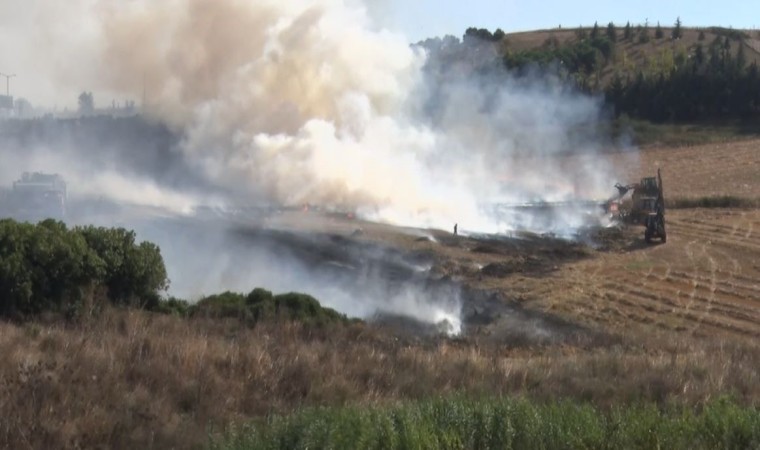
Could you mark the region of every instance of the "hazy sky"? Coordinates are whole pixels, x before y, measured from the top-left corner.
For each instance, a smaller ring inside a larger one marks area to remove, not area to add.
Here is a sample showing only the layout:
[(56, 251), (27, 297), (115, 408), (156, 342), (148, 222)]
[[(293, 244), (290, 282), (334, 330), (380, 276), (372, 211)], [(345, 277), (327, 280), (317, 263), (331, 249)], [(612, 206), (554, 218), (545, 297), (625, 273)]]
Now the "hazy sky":
[(650, 24), (655, 25), (659, 20), (662, 25), (671, 25), (679, 15), (684, 26), (704, 26), (711, 25), (750, 29), (760, 27), (760, 2), (749, 0), (700, 1), (672, 0), (644, 0), (628, 1), (594, 0), (571, 1), (561, 0), (527, 1), (505, 0), (386, 0), (392, 3), (388, 26), (402, 30), (413, 43), (426, 38), (449, 34), (460, 37), (469, 26), (493, 30), (500, 28), (508, 32), (557, 27), (560, 23), (564, 27), (576, 27), (580, 25), (592, 25), (596, 21), (605, 25), (611, 21), (617, 24), (641, 23), (648, 19)]
[[(627, 20), (634, 24), (649, 20), (649, 24), (671, 25), (679, 16), (685, 26), (702, 26), (713, 25), (749, 29), (760, 27), (760, 2), (748, 0), (699, 1), (673, 0), (636, 0), (620, 2), (608, 0), (584, 0), (571, 2), (563, 0), (531, 1), (497, 0), (336, 0), (367, 5), (381, 27), (400, 32), (412, 43), (431, 37), (450, 35), (461, 37), (469, 26), (509, 32), (558, 27), (574, 28), (580, 25), (607, 24), (610, 20), (622, 26)], [(10, 83), (11, 95), (27, 98), (36, 105), (75, 107), (78, 93), (86, 89), (95, 91), (97, 105), (110, 104), (112, 100), (124, 101), (120, 96), (111, 96), (103, 92), (104, 87), (92, 82), (99, 68), (93, 57), (101, 41), (98, 37), (98, 24), (93, 14), (99, 5), (124, 2), (123, 0), (0, 0), (0, 73), (19, 74)], [(5, 94), (6, 80), (0, 76), (0, 93)], [(291, 0), (297, 4), (311, 0)]]

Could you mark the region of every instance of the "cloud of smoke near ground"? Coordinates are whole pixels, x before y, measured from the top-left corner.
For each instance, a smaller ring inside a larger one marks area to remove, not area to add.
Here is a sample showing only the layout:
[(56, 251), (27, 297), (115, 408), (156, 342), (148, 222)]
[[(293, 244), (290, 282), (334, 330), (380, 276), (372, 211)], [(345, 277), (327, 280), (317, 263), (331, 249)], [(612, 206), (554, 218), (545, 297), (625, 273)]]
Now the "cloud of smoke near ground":
[[(554, 200), (609, 191), (610, 171), (597, 160), (571, 171), (549, 159), (572, 146), (594, 151), (593, 139), (571, 140), (579, 125), (596, 121), (599, 110), (595, 101), (569, 92), (559, 83), (518, 81), (503, 74), (490, 81), (465, 70), (434, 76), (422, 69), (432, 56), (419, 46), (410, 46), (403, 36), (376, 27), (364, 2), (344, 0), (297, 1), (173, 0), (160, 2), (75, 0), (64, 8), (52, 2), (37, 0), (34, 17), (45, 30), (45, 51), (58, 55), (57, 46), (72, 54), (69, 64), (56, 64), (54, 72), (64, 84), (76, 79), (79, 84), (140, 99), (144, 93), (147, 113), (182, 131), (184, 158), (210, 182), (246, 197), (293, 205), (308, 203), (356, 209), (371, 218), (412, 225), (448, 227), (459, 221), (464, 228), (493, 231), (510, 226), (483, 215), (476, 205), (494, 201)], [(65, 38), (60, 31), (65, 28), (80, 30)]]
[[(73, 0), (65, 3), (52, 0), (9, 0), (0, 7), (1, 17), (17, 16), (0, 35), (17, 44), (0, 43), (0, 51), (13, 55), (38, 79), (41, 98), (53, 103), (87, 90), (109, 103), (111, 98), (144, 99), (143, 114), (168, 125), (179, 139), (170, 161), (183, 168), (175, 174), (132, 162), (127, 172), (122, 167), (75, 162), (76, 155), (91, 159), (95, 146), (58, 154), (58, 169), (71, 168), (76, 183), (121, 202), (138, 203), (179, 211), (225, 196), (236, 201), (299, 205), (307, 203), (354, 210), (367, 218), (403, 225), (449, 228), (458, 222), (461, 230), (496, 232), (522, 226), (536, 231), (580, 226), (579, 217), (565, 217), (559, 223), (490, 214), (484, 204), (607, 196), (615, 179), (612, 169), (595, 157), (601, 145), (592, 128), (599, 117), (599, 102), (568, 90), (562, 83), (547, 77), (515, 78), (501, 71), (477, 72), (463, 60), (449, 65), (435, 48), (410, 45), (403, 36), (376, 26), (366, 3), (358, 0), (160, 0)], [(321, 292), (317, 281), (310, 284), (301, 276), (288, 278), (293, 288)], [(165, 181), (166, 177), (192, 175), (200, 188)], [(491, 47), (472, 48), (475, 58), (488, 57)], [(403, 311), (408, 295), (401, 292), (393, 309)], [(241, 286), (255, 278), (235, 271)], [(580, 150), (585, 157), (566, 158)]]

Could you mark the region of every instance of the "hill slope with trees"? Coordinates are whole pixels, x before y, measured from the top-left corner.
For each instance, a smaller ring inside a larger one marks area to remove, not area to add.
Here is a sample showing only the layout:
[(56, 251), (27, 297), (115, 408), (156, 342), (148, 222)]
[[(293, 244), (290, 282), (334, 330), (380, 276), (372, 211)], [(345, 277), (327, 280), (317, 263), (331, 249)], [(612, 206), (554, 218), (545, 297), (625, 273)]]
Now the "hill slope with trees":
[(426, 49), (431, 57), (430, 70), (440, 72), (465, 70), (481, 74), (504, 70), (517, 77), (532, 75), (538, 70), (546, 75), (558, 77), (586, 93), (602, 95), (615, 114), (657, 122), (676, 122), (709, 120), (746, 119), (760, 116), (760, 32), (716, 27), (702, 28), (686, 28), (678, 19), (672, 27), (612, 23), (574, 29), (558, 29), (508, 34), (499, 29), (494, 32), (484, 29), (468, 28), (461, 40), (451, 36), (423, 41), (418, 44)]

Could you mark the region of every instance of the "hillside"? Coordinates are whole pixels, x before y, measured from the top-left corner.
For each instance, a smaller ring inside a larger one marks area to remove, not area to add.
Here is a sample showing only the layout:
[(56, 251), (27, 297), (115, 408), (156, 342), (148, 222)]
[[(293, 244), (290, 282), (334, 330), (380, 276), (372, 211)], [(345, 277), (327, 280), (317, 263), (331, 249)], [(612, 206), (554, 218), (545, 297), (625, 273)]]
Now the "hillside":
[[(681, 27), (681, 38), (672, 39), (674, 27), (661, 27), (663, 38), (656, 38), (656, 26), (643, 27), (631, 26), (631, 38), (626, 39), (624, 26), (617, 24), (615, 28), (616, 39), (611, 57), (600, 69), (602, 85), (609, 83), (614, 73), (632, 74), (638, 71), (651, 72), (663, 71), (678, 60), (679, 55), (686, 58), (693, 58), (697, 48), (700, 44), (706, 49), (719, 39), (724, 46), (725, 38), (729, 39), (731, 54), (735, 57), (742, 47), (748, 65), (760, 63), (760, 30), (737, 30), (718, 27), (695, 28), (691, 27)], [(558, 46), (569, 46), (577, 44), (591, 36), (594, 27), (569, 29), (562, 28), (510, 33), (505, 34), (498, 42), (499, 54), (506, 55), (529, 51), (543, 50)], [(599, 24), (598, 36), (607, 37), (607, 25)], [(648, 39), (641, 36), (648, 32)]]
[(745, 121), (760, 116), (760, 36), (757, 31), (739, 30), (716, 27), (703, 28), (626, 26), (622, 28), (610, 25), (590, 28), (544, 30), (507, 34), (500, 30), (493, 31), (468, 27), (461, 41), (452, 36), (427, 40), (418, 44), (428, 52), (427, 72), (433, 80), (444, 80), (463, 75), (477, 84), (495, 86), (516, 78), (544, 90), (556, 80), (583, 93), (599, 96), (618, 117), (622, 115), (653, 122), (710, 122), (732, 120)]

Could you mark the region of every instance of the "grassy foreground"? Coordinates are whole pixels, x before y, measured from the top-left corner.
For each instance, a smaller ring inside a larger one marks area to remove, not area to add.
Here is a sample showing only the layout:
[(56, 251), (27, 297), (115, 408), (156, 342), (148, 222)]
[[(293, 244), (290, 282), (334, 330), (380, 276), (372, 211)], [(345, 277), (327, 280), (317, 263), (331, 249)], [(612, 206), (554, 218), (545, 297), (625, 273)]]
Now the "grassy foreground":
[(600, 410), (590, 405), (566, 401), (548, 404), (542, 404), (522, 399), (503, 398), (477, 401), (460, 398), (447, 398), (383, 408), (358, 408), (306, 409), (289, 416), (278, 416), (255, 425), (229, 429), (226, 433), (213, 439), (211, 447), (215, 449), (390, 449), (495, 449), (584, 448), (699, 449), (728, 448), (743, 449), (760, 447), (760, 409), (739, 406), (725, 399), (710, 402), (698, 411), (681, 407), (659, 408), (653, 404)]
[[(337, 430), (353, 442), (362, 438), (371, 443), (383, 423), (396, 423), (398, 448), (403, 448), (402, 436), (439, 432), (442, 417), (431, 413), (449, 414), (452, 433), (469, 446), (468, 421), (485, 414), (493, 423), (495, 411), (517, 411), (534, 421), (512, 427), (541, 427), (550, 408), (504, 401), (477, 403), (461, 400), (430, 402), (430, 398), (493, 398), (524, 397), (541, 406), (564, 400), (572, 403), (558, 406), (558, 417), (571, 416), (572, 404), (593, 406), (577, 408), (579, 416), (591, 418), (607, 431), (601, 412), (623, 408), (623, 414), (635, 414), (625, 408), (639, 403), (661, 407), (676, 404), (694, 411), (718, 397), (729, 394), (737, 401), (736, 416), (723, 413), (712, 416), (726, 427), (741, 427), (750, 410), (741, 410), (760, 404), (760, 344), (691, 337), (680, 339), (650, 331), (650, 338), (601, 346), (522, 347), (520, 343), (492, 342), (475, 338), (420, 340), (395, 335), (370, 324), (337, 322), (326, 326), (274, 321), (246, 325), (238, 319), (189, 318), (107, 307), (99, 316), (75, 322), (46, 318), (19, 324), (0, 320), (0, 448), (200, 449), (209, 447), (209, 430), (224, 431), (231, 424), (262, 423), (273, 417), (265, 435), (249, 436), (250, 429), (240, 430), (241, 442), (231, 435), (217, 443), (221, 449), (254, 442), (288, 436), (298, 440), (317, 432), (319, 426)], [(352, 427), (367, 427), (365, 434), (355, 434)], [(632, 336), (641, 336), (635, 329), (628, 330)]]

